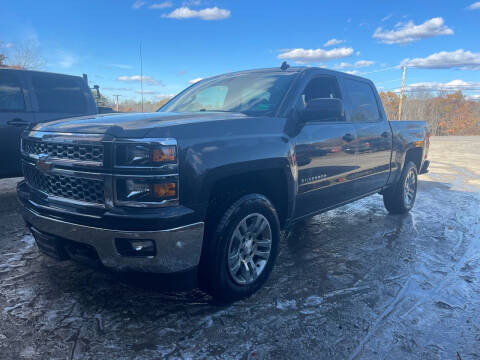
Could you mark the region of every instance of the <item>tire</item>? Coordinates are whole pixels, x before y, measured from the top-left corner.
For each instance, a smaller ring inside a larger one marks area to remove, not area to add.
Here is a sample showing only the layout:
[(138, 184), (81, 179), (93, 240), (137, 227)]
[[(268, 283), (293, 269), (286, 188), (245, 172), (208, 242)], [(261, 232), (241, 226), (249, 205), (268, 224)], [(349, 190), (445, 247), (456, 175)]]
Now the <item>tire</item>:
[(199, 276), (199, 284), (201, 289), (213, 296), (215, 300), (223, 302), (232, 302), (249, 296), (256, 292), (266, 281), (274, 265), (278, 252), (280, 233), (280, 226), (277, 213), (273, 205), (265, 196), (258, 194), (249, 194), (242, 197), (229, 206), (222, 216), (207, 227), (205, 243), (200, 263)]
[(418, 184), (418, 175), (416, 165), (412, 162), (408, 162), (405, 166), (398, 182), (392, 187), (386, 190), (383, 194), (383, 199), (385, 207), (390, 214), (403, 214), (409, 212), (413, 207), (415, 202)]

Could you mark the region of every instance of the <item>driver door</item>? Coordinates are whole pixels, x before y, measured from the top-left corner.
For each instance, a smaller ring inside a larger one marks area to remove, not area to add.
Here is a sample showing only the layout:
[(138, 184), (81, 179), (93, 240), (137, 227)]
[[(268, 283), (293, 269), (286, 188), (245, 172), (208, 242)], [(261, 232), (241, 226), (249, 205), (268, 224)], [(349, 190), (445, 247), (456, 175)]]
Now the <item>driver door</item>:
[[(296, 139), (296, 156), (298, 168), (298, 191), (295, 212), (295, 217), (298, 218), (309, 215), (345, 202), (354, 197), (353, 181), (349, 176), (358, 168), (355, 149), (351, 145), (357, 139), (354, 125), (344, 117), (333, 119), (316, 118), (299, 124), (300, 129)], [(310, 79), (299, 97), (297, 106), (301, 111), (312, 99), (325, 98), (332, 98), (343, 99), (339, 84), (335, 76), (327, 75), (317, 75)]]

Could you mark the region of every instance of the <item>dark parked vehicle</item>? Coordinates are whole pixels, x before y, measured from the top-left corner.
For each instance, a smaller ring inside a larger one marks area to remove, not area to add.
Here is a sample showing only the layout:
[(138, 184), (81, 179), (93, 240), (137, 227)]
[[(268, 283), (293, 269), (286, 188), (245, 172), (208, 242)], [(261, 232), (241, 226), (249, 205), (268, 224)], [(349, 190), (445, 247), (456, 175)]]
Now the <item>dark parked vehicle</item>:
[(95, 101), (87, 85), (82, 77), (42, 72), (0, 68), (0, 160), (2, 165), (0, 169), (0, 178), (21, 176), (20, 145), (20, 136), (25, 129), (39, 123), (57, 119), (83, 115), (92, 115), (97, 113)]
[(264, 283), (273, 267), (278, 252), (280, 231), (294, 221), (326, 211), (374, 193), (382, 193), (385, 205), (389, 213), (406, 213), (414, 206), (417, 188), (417, 174), (426, 171), (428, 143), (426, 124), (422, 121), (387, 121), (381, 101), (372, 82), (356, 76), (318, 68), (287, 68), (263, 69), (216, 76), (193, 85), (175, 97), (155, 113), (83, 117), (40, 124), (24, 135), (22, 151), (25, 181), (18, 185), (18, 195), (23, 205), (24, 217), (42, 251), (60, 259), (70, 258), (100, 264), (113, 269), (166, 273), (197, 271), (200, 287), (218, 299), (233, 300), (251, 295)]

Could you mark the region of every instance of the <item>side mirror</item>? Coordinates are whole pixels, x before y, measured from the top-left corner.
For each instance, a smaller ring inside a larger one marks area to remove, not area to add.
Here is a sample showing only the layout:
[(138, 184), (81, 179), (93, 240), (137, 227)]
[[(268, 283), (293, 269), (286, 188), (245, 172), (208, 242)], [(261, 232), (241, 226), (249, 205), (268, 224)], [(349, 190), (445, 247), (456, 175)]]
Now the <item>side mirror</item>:
[(335, 98), (316, 98), (318, 99), (313, 99), (308, 102), (304, 110), (300, 111), (299, 116), (301, 120), (305, 122), (316, 121), (343, 121), (345, 118), (344, 111), (344, 107), (343, 100)]

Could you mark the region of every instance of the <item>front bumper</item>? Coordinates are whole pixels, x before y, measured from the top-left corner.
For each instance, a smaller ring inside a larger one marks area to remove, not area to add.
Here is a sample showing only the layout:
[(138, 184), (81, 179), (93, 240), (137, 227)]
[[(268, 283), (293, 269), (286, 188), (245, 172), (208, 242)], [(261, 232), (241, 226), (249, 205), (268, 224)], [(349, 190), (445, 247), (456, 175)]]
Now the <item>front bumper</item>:
[[(132, 231), (107, 229), (76, 224), (44, 216), (27, 207), (22, 206), (22, 214), (27, 224), (37, 236), (40, 234), (57, 241), (60, 247), (63, 241), (84, 244), (95, 250), (101, 263), (106, 267), (121, 271), (138, 271), (158, 273), (173, 273), (185, 271), (195, 268), (199, 264), (202, 247), (204, 226), (203, 221), (175, 228), (155, 231)], [(145, 257), (129, 257), (120, 255), (115, 245), (115, 239), (142, 239), (154, 241), (156, 248), (156, 255)]]

